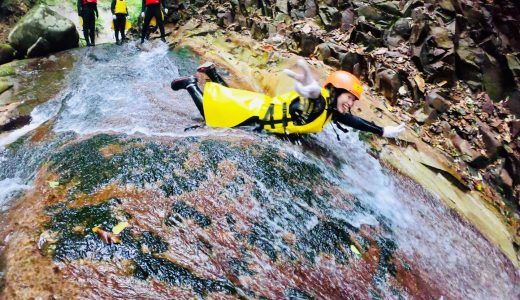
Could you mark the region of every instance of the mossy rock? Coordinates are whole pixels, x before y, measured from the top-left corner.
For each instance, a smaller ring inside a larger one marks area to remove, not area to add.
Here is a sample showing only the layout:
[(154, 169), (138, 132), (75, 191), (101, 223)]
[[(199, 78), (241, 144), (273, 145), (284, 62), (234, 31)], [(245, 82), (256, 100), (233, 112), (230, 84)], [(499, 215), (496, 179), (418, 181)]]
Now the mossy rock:
[(13, 87), (13, 86), (10, 82), (2, 80), (0, 80), (0, 94), (1, 94), (6, 91)]
[[(153, 279), (175, 286), (187, 287), (201, 298), (213, 293), (237, 296), (237, 290), (247, 290), (229, 276), (208, 278), (203, 276), (196, 263), (188, 269), (189, 260), (176, 261), (174, 252), (178, 250), (178, 241), (184, 241), (186, 247), (212, 257), (224, 249), (237, 249), (238, 253), (231, 254), (217, 264), (225, 273), (253, 278), (260, 272), (252, 266), (258, 258), (271, 265), (285, 264), (313, 269), (322, 256), (332, 259), (341, 267), (348, 267), (354, 259), (361, 259), (350, 249), (353, 244), (363, 253), (376, 249), (379, 255), (372, 275), (379, 282), (389, 282), (386, 278), (397, 275), (393, 260), (397, 254), (395, 244), (386, 236), (392, 236), (393, 232), (386, 219), (354, 197), (338, 194), (338, 185), (329, 179), (339, 175), (333, 167), (325, 173), (312, 158), (302, 159), (270, 143), (257, 140), (246, 143), (234, 139), (189, 137), (159, 142), (152, 140), (116, 135), (101, 134), (80, 141), (70, 142), (49, 157), (48, 170), (65, 190), (63, 197), (47, 208), (45, 213), (50, 219), (45, 229), (56, 235), (56, 240), (45, 247), (44, 253), (55, 260), (64, 262), (88, 260), (95, 266), (97, 260), (104, 264), (123, 259), (131, 266), (125, 274), (147, 281)], [(344, 218), (339, 218), (334, 203), (340, 196), (352, 210), (373, 215), (380, 225), (380, 232), (365, 238), (358, 228)], [(142, 197), (98, 198), (113, 187), (155, 194), (149, 207), (140, 204), (136, 211), (134, 201), (143, 201)], [(107, 244), (91, 229), (97, 225), (108, 232), (123, 219), (133, 225), (120, 233), (121, 243)], [(315, 296), (288, 286), (285, 293), (309, 299)], [(236, 212), (242, 202), (255, 204), (251, 211)], [(137, 225), (151, 217), (157, 226), (141, 228)], [(281, 229), (295, 238), (293, 242), (282, 238)], [(250, 298), (262, 298), (251, 291), (245, 291)], [(222, 240), (214, 236), (215, 232), (232, 239)], [(90, 204), (89, 199), (96, 199), (96, 204)]]
[(11, 31), (8, 38), (10, 44), (22, 54), (20, 55), (26, 55), (29, 49), (36, 44), (39, 39), (43, 39), (47, 41), (49, 46), (46, 50), (46, 53), (51, 53), (78, 47), (79, 35), (73, 22), (57, 13), (44, 4), (39, 4), (32, 8), (16, 25)]
[(15, 68), (12, 66), (8, 64), (5, 64), (0, 66), (0, 77), (11, 76), (15, 74)]
[(10, 62), (16, 57), (16, 51), (11, 45), (7, 44), (0, 44), (0, 65)]

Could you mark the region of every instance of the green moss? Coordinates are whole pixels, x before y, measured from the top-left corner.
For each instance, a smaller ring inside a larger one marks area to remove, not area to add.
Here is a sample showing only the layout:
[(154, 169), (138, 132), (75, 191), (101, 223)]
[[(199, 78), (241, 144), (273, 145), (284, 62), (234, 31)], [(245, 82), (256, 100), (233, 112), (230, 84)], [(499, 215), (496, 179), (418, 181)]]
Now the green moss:
[[(69, 195), (94, 192), (107, 184), (115, 182), (120, 185), (132, 184), (140, 188), (156, 187), (167, 196), (181, 195), (196, 189), (210, 177), (222, 177), (224, 171), (219, 167), (223, 161), (230, 161), (238, 171), (220, 188), (222, 197), (231, 200), (248, 195), (258, 201), (261, 213), (248, 233), (241, 233), (234, 226), (238, 223), (231, 214), (226, 215), (226, 221), (242, 248), (243, 257), (232, 259), (229, 263), (230, 272), (238, 276), (252, 276), (247, 266), (248, 249), (252, 247), (265, 253), (273, 262), (284, 259), (296, 262), (302, 257), (312, 262), (324, 252), (340, 263), (347, 264), (352, 255), (350, 248), (354, 239), (364, 253), (372, 247), (377, 247), (381, 254), (376, 281), (385, 281), (388, 274), (395, 276), (396, 269), (392, 262), (396, 246), (391, 240), (378, 235), (373, 238), (377, 243), (370, 243), (360, 235), (358, 229), (347, 222), (330, 217), (337, 211), (329, 202), (334, 195), (329, 192), (313, 192), (334, 185), (325, 178), (317, 164), (310, 159), (303, 161), (270, 145), (253, 144), (246, 147), (237, 142), (193, 138), (179, 139), (172, 144), (160, 144), (121, 136), (100, 135), (67, 146), (53, 156), (50, 169), (60, 175), (60, 184), (78, 182)], [(61, 205), (47, 212), (54, 216), (52, 230), (62, 230), (62, 237), (56, 245), (55, 259), (78, 259), (83, 258), (106, 259), (121, 257), (133, 261), (136, 277), (145, 279), (150, 277), (177, 285), (190, 285), (201, 296), (214, 291), (235, 292), (232, 285), (224, 281), (209, 281), (196, 277), (191, 271), (156, 255), (167, 251), (169, 245), (153, 232), (134, 234), (129, 231), (122, 231), (122, 244), (106, 245), (90, 230), (80, 233), (71, 230), (76, 226), (93, 226), (100, 222), (108, 231), (116, 222), (112, 211), (117, 202), (73, 210), (64, 209)], [(213, 225), (211, 217), (203, 214), (188, 203), (179, 201), (173, 204), (171, 212), (162, 222), (172, 227), (188, 218), (204, 229)], [(389, 220), (378, 214), (355, 198), (343, 200), (352, 205), (352, 213), (373, 214), (385, 233), (392, 233)], [(295, 244), (289, 244), (282, 238), (276, 228), (282, 228), (295, 237)], [(193, 150), (201, 157), (200, 164), (195, 167), (186, 163)], [(210, 253), (213, 247), (209, 241), (199, 240), (196, 246)], [(108, 146), (114, 146), (121, 150), (105, 156), (101, 155), (101, 150)], [(315, 221), (319, 211), (318, 225), (308, 230), (308, 224)]]
[(249, 269), (247, 263), (236, 258), (232, 258), (228, 263), (230, 267), (231, 272), (236, 276), (253, 276), (258, 273), (257, 272)]
[(7, 149), (14, 152), (18, 152), (25, 144), (28, 139), (29, 139), (30, 135), (28, 134), (26, 134), (7, 146)]
[(9, 76), (11, 76), (15, 74), (15, 68), (10, 65), (12, 64), (6, 64), (4, 65), (0, 65), (0, 77)]
[(296, 288), (289, 288), (284, 291), (284, 296), (285, 294), (286, 299), (291, 300), (312, 300), (316, 298), (314, 298), (304, 291), (300, 290)]
[(178, 223), (182, 223), (183, 222), (182, 218), (188, 219), (192, 219), (197, 225), (203, 228), (207, 227), (211, 225), (211, 219), (205, 215), (201, 213), (194, 208), (184, 202), (180, 201), (174, 204), (172, 210), (173, 213), (168, 217), (166, 221), (166, 225), (173, 226)]
[(140, 254), (135, 260), (135, 276), (144, 280), (150, 277), (166, 282), (173, 285), (182, 286), (191, 286), (196, 293), (202, 297), (203, 297), (212, 292), (221, 292), (236, 295), (236, 290), (230, 282), (221, 280), (206, 280), (198, 278), (186, 269), (170, 261), (147, 254)]
[[(134, 276), (143, 279), (150, 277), (178, 286), (190, 286), (199, 295), (204, 296), (212, 292), (222, 292), (230, 294), (237, 294), (232, 284), (224, 280), (210, 280), (199, 278), (187, 269), (166, 259), (155, 257), (154, 253), (162, 253), (168, 250), (168, 244), (157, 235), (150, 232), (145, 232), (140, 235), (133, 236), (130, 230), (124, 230), (121, 234), (121, 244), (105, 244), (91, 229), (99, 224), (104, 229), (108, 231), (119, 222), (113, 216), (114, 209), (120, 203), (116, 198), (98, 205), (88, 206), (77, 208), (66, 208), (62, 205), (47, 208), (47, 212), (53, 216), (46, 228), (58, 233), (59, 237), (56, 243), (51, 247), (46, 247), (54, 250), (52, 254), (55, 260), (66, 261), (83, 259), (104, 260), (110, 260), (114, 257), (131, 260), (134, 265)], [(143, 253), (144, 246), (152, 253)], [(78, 228), (85, 228), (79, 232)]]
[(161, 237), (153, 233), (149, 232), (143, 232), (141, 240), (141, 244), (146, 245), (148, 249), (149, 249), (151, 253), (163, 253), (167, 251), (168, 249), (168, 245), (167, 243), (163, 241)]
[(276, 261), (279, 255), (276, 249), (270, 241), (274, 241), (275, 239), (274, 235), (267, 226), (267, 223), (257, 223), (254, 224), (251, 232), (248, 236), (248, 241), (250, 244), (255, 246), (267, 255), (272, 261)]
[(1, 94), (9, 89), (13, 87), (14, 86), (10, 83), (6, 81), (1, 81), (0, 79), (0, 94)]
[(55, 163), (51, 165), (51, 170), (60, 173), (60, 182), (66, 185), (74, 181), (79, 182), (71, 192), (71, 196), (79, 192), (88, 194), (93, 192), (99, 187), (113, 181), (115, 176), (120, 169), (124, 167), (123, 162), (119, 156), (113, 156), (109, 158), (104, 158), (100, 152), (101, 148), (118, 143), (119, 138), (108, 135), (99, 135), (92, 138), (67, 147), (62, 151), (50, 159)]
[(98, 225), (102, 225), (106, 228), (110, 228), (117, 223), (116, 219), (112, 217), (112, 208), (120, 201), (116, 199), (111, 200), (95, 206), (88, 206), (75, 209), (64, 209), (55, 215), (52, 221), (49, 225), (49, 229), (66, 233), (71, 232), (74, 227), (81, 226), (90, 229)]
[(379, 277), (381, 281), (384, 281), (387, 273), (395, 277), (397, 274), (397, 270), (395, 266), (391, 260), (395, 251), (397, 250), (397, 246), (395, 242), (387, 238), (381, 236), (377, 239), (377, 243), (379, 247), (380, 251), (380, 256), (378, 269), (378, 273), (376, 277)]
[(314, 258), (322, 252), (332, 255), (341, 263), (347, 263), (349, 259), (344, 249), (349, 249), (350, 247), (348, 243), (350, 239), (350, 236), (347, 229), (343, 227), (341, 223), (324, 222), (317, 225), (307, 233), (305, 237), (299, 243), (298, 247), (310, 260), (314, 261)]

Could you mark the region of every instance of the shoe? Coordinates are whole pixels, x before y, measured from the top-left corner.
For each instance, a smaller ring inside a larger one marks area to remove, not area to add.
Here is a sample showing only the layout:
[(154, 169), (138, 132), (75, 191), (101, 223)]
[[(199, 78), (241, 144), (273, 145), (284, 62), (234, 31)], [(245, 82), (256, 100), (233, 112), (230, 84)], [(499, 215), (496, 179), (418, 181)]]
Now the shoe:
[(197, 67), (197, 72), (201, 72), (202, 73), (207, 74), (208, 70), (210, 72), (216, 72), (216, 68), (214, 63), (212, 62), (207, 62)]
[(161, 37), (161, 41), (165, 43), (166, 43), (166, 39), (163, 37)]
[(91, 47), (92, 45), (89, 43), (86, 44), (87, 47)]
[(171, 86), (172, 90), (177, 91), (183, 89), (185, 89), (191, 85), (196, 85), (198, 81), (198, 79), (194, 76), (189, 76), (185, 77), (181, 77), (176, 79), (172, 81)]
[(215, 64), (211, 62), (204, 63), (206, 64), (201, 65), (197, 68), (197, 72), (199, 72), (203, 73), (207, 75), (211, 81), (222, 85), (227, 87), (228, 86), (224, 79), (218, 74)]

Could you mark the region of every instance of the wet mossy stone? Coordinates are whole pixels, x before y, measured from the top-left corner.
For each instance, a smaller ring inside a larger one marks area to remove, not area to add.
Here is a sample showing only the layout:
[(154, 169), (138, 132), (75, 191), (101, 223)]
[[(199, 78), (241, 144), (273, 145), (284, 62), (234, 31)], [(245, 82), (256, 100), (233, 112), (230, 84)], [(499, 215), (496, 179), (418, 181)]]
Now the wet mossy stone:
[(108, 135), (99, 135), (87, 140), (74, 144), (68, 146), (63, 150), (54, 155), (50, 160), (54, 162), (51, 166), (51, 170), (60, 173), (60, 182), (66, 185), (73, 181), (77, 181), (79, 183), (69, 192), (73, 195), (79, 192), (88, 194), (93, 192), (98, 188), (113, 181), (117, 173), (123, 166), (123, 160), (118, 156), (113, 156), (109, 158), (105, 158), (101, 155), (100, 150), (107, 146), (115, 144), (120, 144), (120, 138)]
[[(187, 142), (183, 140), (173, 145), (165, 145), (148, 142), (138, 139), (128, 139), (122, 136), (114, 136), (103, 134), (68, 146), (51, 158), (51, 170), (60, 174), (60, 182), (67, 184), (71, 182), (77, 183), (70, 193), (71, 198), (79, 193), (90, 194), (109, 184), (117, 182), (122, 185), (130, 184), (140, 188), (148, 186), (159, 185), (159, 189), (163, 191), (166, 196), (176, 195), (191, 191), (207, 178), (205, 169), (185, 170), (185, 176), (176, 176), (176, 171), (185, 169), (184, 164), (187, 158)], [(103, 156), (100, 150), (109, 146), (118, 146), (125, 150), (120, 153), (115, 153), (109, 156)], [(140, 144), (139, 148), (134, 144)]]
[(304, 291), (300, 290), (296, 288), (288, 288), (290, 289), (286, 289), (284, 292), (285, 299), (290, 300), (313, 300), (316, 298), (314, 298), (310, 295)]
[(183, 219), (190, 219), (194, 221), (197, 225), (203, 228), (208, 227), (211, 223), (211, 219), (194, 208), (186, 203), (181, 201), (174, 203), (172, 210), (172, 214), (168, 216), (168, 217), (165, 223), (169, 226), (173, 226), (177, 223), (182, 223)]
[(2, 80), (0, 80), (0, 94), (1, 94), (6, 91), (13, 87), (13, 83), (12, 85), (10, 82)]
[(230, 267), (231, 272), (236, 276), (254, 276), (257, 272), (254, 271), (249, 269), (248, 265), (246, 262), (236, 258), (232, 258), (228, 263)]
[(4, 65), (0, 65), (0, 77), (9, 76), (16, 74), (14, 73), (16, 72), (14, 67), (10, 64), (6, 64)]
[(87, 228), (92, 228), (98, 225), (102, 225), (107, 228), (110, 228), (118, 223), (116, 219), (112, 217), (112, 208), (121, 202), (115, 198), (98, 205), (90, 206), (86, 206), (78, 208), (64, 208), (55, 214), (48, 226), (49, 229), (66, 233), (70, 232), (74, 227), (79, 226)]
[(141, 240), (141, 244), (146, 245), (148, 249), (149, 249), (151, 253), (163, 253), (167, 251), (168, 249), (168, 244), (159, 236), (153, 233), (149, 232), (144, 232), (142, 235)]
[[(99, 236), (92, 231), (92, 227), (100, 225), (107, 231), (111, 230), (118, 222), (113, 215), (113, 210), (120, 200), (112, 199), (98, 205), (88, 206), (77, 208), (67, 208), (62, 205), (47, 208), (47, 214), (54, 214), (46, 228), (58, 232), (59, 238), (55, 244), (53, 256), (55, 260), (66, 261), (83, 259), (100, 260), (108, 261), (115, 257), (130, 260), (134, 265), (134, 276), (141, 279), (145, 280), (151, 277), (173, 285), (191, 286), (197, 294), (204, 296), (212, 292), (221, 292), (229, 294), (236, 294), (236, 289), (231, 283), (225, 280), (213, 280), (199, 278), (189, 270), (166, 259), (156, 257), (152, 254), (166, 252), (169, 246), (159, 236), (149, 232), (134, 236), (128, 229), (121, 232), (121, 244), (105, 244)], [(142, 245), (146, 245), (150, 253), (143, 253)], [(78, 227), (84, 229), (78, 232)]]
[(349, 249), (350, 234), (346, 228), (340, 223), (324, 222), (318, 224), (308, 232), (304, 238), (299, 242), (298, 247), (311, 261), (315, 261), (315, 257), (319, 255), (321, 252), (333, 255), (339, 262), (344, 264), (348, 263), (349, 259), (344, 249)]
[(378, 275), (375, 277), (380, 277), (383, 282), (385, 280), (384, 275), (389, 274), (395, 277), (397, 274), (397, 270), (395, 266), (392, 261), (393, 255), (397, 249), (397, 244), (393, 241), (387, 238), (383, 237), (377, 237), (377, 243), (380, 250), (380, 256), (378, 270)]
[(253, 226), (251, 233), (248, 236), (248, 240), (249, 244), (255, 246), (267, 255), (272, 261), (276, 261), (279, 255), (277, 249), (273, 246), (272, 242), (276, 240), (274, 235), (267, 226), (267, 223), (263, 224), (257, 223)]
[[(49, 48), (45, 50), (49, 53), (61, 51), (77, 47), (79, 40), (79, 35), (73, 22), (57, 13), (44, 4), (34, 6), (16, 25), (11, 31), (8, 37), (9, 43), (18, 51), (23, 55), (26, 55), (28, 51), (40, 38), (47, 41)], [(43, 55), (47, 53), (38, 53)]]
[(12, 61), (16, 56), (16, 51), (11, 45), (7, 44), (0, 44), (0, 65), (2, 65)]
[(236, 289), (230, 282), (223, 280), (207, 280), (199, 278), (186, 269), (174, 263), (164, 259), (155, 257), (149, 254), (141, 254), (134, 260), (135, 268), (134, 275), (138, 278), (145, 280), (151, 277), (170, 284), (178, 286), (191, 286), (196, 293), (202, 297), (203, 297), (212, 292), (221, 292), (229, 294), (236, 294)]

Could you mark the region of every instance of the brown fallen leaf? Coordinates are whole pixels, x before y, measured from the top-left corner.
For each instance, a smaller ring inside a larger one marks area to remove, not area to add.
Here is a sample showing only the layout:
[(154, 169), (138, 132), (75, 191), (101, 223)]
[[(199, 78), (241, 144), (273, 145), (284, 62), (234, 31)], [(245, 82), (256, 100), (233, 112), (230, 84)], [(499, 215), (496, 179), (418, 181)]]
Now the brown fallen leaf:
[(417, 84), (420, 91), (424, 93), (425, 89), (425, 85), (426, 85), (425, 81), (418, 73), (414, 78)]
[(105, 244), (113, 244), (113, 243), (117, 244), (121, 242), (121, 240), (120, 235), (116, 234), (114, 234), (103, 229), (102, 228), (101, 226), (96, 226), (91, 230), (94, 232), (102, 239)]

